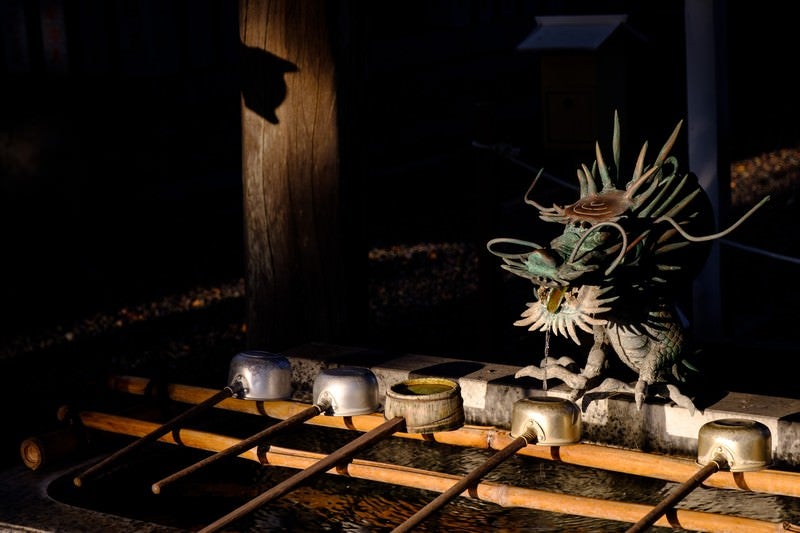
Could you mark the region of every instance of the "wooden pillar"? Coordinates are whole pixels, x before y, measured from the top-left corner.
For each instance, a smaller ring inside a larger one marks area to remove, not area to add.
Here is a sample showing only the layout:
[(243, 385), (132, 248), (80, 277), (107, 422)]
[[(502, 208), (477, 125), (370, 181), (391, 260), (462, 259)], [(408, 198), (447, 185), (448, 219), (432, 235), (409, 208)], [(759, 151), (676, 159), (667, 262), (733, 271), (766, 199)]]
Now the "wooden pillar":
[(242, 49), (242, 102), (244, 223), (248, 348), (276, 351), (307, 342), (335, 342), (346, 332), (352, 301), (355, 276), (347, 272), (345, 250), (353, 252), (344, 242), (343, 231), (347, 224), (342, 206), (335, 69), (328, 8), (336, 4), (323, 0), (240, 0), (240, 34)]

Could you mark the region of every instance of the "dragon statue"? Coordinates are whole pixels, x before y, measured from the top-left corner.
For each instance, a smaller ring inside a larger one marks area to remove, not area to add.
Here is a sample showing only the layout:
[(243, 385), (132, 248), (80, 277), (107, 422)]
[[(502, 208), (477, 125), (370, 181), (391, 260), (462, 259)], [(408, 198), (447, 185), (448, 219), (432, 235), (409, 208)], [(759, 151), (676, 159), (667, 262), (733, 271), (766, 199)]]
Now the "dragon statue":
[[(713, 227), (712, 208), (694, 173), (680, 174), (676, 157), (669, 155), (684, 121), (680, 121), (651, 164), (645, 164), (648, 145), (645, 141), (631, 174), (625, 181), (620, 169), (620, 144), (619, 117), (615, 111), (612, 142), (613, 164), (607, 165), (597, 142), (595, 146), (596, 159), (591, 168), (582, 164), (577, 171), (581, 197), (572, 205), (545, 207), (529, 197), (543, 171), (539, 172), (523, 198), (525, 203), (538, 209), (541, 220), (563, 225), (563, 231), (546, 246), (515, 238), (494, 238), (487, 243), (488, 250), (503, 261), (502, 268), (533, 283), (535, 298), (514, 324), (546, 333), (548, 342), (551, 334), (562, 336), (581, 346), (581, 336), (591, 336), (592, 344), (582, 369), (571, 357), (551, 357), (547, 348), (539, 365), (529, 365), (516, 372), (516, 378), (527, 376), (542, 380), (545, 387), (549, 378), (559, 379), (571, 388), (570, 399), (583, 398), (583, 409), (594, 399), (622, 392), (632, 393), (639, 410), (648, 396), (659, 396), (695, 413), (694, 399), (685, 391), (701, 376), (686, 328), (677, 309), (678, 288), (691, 281), (706, 261), (709, 242), (729, 234), (768, 200), (769, 196), (761, 201), (725, 231), (696, 237), (692, 232)], [(607, 353), (609, 347), (638, 377), (635, 385), (610, 376), (599, 382), (608, 366)]]

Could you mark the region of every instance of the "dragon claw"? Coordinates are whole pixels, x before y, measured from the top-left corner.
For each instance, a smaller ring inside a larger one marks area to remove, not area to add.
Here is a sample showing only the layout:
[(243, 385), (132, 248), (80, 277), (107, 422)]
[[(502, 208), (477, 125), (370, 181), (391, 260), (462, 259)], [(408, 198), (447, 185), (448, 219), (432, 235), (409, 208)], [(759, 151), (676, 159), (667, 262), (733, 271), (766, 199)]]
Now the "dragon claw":
[(670, 384), (666, 384), (665, 387), (667, 390), (666, 396), (677, 405), (686, 409), (689, 411), (690, 416), (693, 416), (697, 409), (690, 397), (680, 392), (679, 388), (677, 386)]
[(643, 404), (646, 398), (648, 385), (646, 381), (640, 379), (638, 380), (634, 389), (634, 397), (637, 410), (641, 410)]
[(515, 378), (519, 379), (519, 378), (527, 376), (535, 378), (544, 381), (544, 373), (543, 369), (535, 365), (530, 365), (518, 370), (515, 374)]
[(643, 380), (638, 380), (634, 387), (629, 384), (614, 378), (607, 378), (598, 386), (588, 391), (583, 395), (581, 408), (584, 413), (591, 402), (613, 396), (620, 393), (626, 393), (633, 394), (637, 410), (641, 410), (649, 391), (657, 396), (669, 399), (678, 406), (688, 409), (690, 416), (694, 414), (697, 410), (691, 398), (680, 392), (679, 388), (672, 384), (657, 382), (650, 386)]
[(577, 365), (575, 361), (571, 358), (567, 356), (563, 356), (558, 358), (549, 357), (545, 357), (541, 362), (542, 368), (558, 366), (568, 369), (576, 369)]
[(633, 387), (627, 383), (615, 378), (606, 378), (601, 384), (588, 391), (583, 395), (581, 408), (584, 413), (591, 402), (598, 400), (608, 398), (620, 393), (634, 393)]
[(533, 377), (542, 381), (546, 381), (549, 379), (559, 379), (573, 389), (579, 392), (585, 389), (587, 381), (586, 377), (563, 366), (554, 362), (565, 360), (572, 362), (570, 358), (561, 358), (557, 360), (550, 358), (546, 358), (543, 362), (543, 366), (530, 365), (522, 368), (515, 373), (515, 378), (519, 378), (525, 376)]

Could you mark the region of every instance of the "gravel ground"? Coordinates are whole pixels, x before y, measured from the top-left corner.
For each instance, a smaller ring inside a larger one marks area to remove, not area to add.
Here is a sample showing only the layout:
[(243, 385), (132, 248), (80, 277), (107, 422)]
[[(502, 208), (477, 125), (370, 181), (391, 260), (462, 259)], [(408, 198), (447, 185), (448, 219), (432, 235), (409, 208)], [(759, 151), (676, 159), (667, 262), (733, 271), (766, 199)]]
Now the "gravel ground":
[[(800, 225), (800, 147), (793, 147), (760, 154), (750, 159), (734, 162), (731, 166), (731, 205), (733, 213), (742, 213), (758, 202), (766, 195), (770, 195), (770, 200), (758, 214), (757, 222), (752, 224), (743, 224), (729, 239), (752, 245), (767, 252), (787, 256), (779, 260), (784, 264), (796, 269), (800, 251), (797, 229)], [(792, 270), (788, 275), (797, 278), (796, 270)]]
[[(467, 319), (459, 326), (452, 325), (458, 316), (434, 318), (437, 313), (454, 313), (459, 304), (479, 293), (479, 259), (483, 250), (471, 243), (423, 243), (370, 249), (370, 299), (371, 325), (379, 335), (395, 336), (413, 346), (413, 333), (432, 338), (438, 329), (442, 335), (464, 335), (473, 325)], [(77, 318), (53, 329), (33, 332), (16, 338), (0, 349), (0, 360), (25, 354), (61, 347), (112, 335), (129, 337), (128, 331), (144, 327), (155, 319), (179, 316), (214, 308), (228, 309), (218, 317), (221, 322), (201, 332), (191, 328), (182, 333), (159, 335), (158, 346), (147, 348), (163, 357), (179, 360), (187, 357), (200, 346), (224, 338), (227, 345), (243, 345), (246, 328), (241, 303), (244, 297), (243, 279), (226, 280), (212, 287), (197, 287), (185, 293), (169, 295), (147, 303), (122, 307), (115, 311)], [(757, 222), (743, 225), (729, 238), (755, 250), (734, 253), (732, 283), (739, 283), (753, 273), (754, 266), (746, 254), (779, 254), (784, 258), (773, 262), (788, 284), (784, 295), (786, 310), (770, 309), (784, 318), (795, 316), (793, 304), (798, 291), (791, 279), (796, 279), (797, 259), (800, 253), (794, 232), (781, 229), (800, 227), (800, 214), (796, 208), (800, 194), (800, 147), (781, 149), (731, 164), (731, 217), (746, 210), (768, 193), (772, 199), (758, 214)], [(409, 322), (415, 322), (411, 328), (403, 327)], [(772, 306), (780, 304), (779, 297)]]
[(784, 199), (789, 207), (796, 205), (800, 194), (800, 147), (778, 149), (773, 152), (764, 153), (750, 159), (733, 162), (731, 166), (731, 202), (734, 207), (748, 207), (757, 203), (766, 193), (780, 199)]

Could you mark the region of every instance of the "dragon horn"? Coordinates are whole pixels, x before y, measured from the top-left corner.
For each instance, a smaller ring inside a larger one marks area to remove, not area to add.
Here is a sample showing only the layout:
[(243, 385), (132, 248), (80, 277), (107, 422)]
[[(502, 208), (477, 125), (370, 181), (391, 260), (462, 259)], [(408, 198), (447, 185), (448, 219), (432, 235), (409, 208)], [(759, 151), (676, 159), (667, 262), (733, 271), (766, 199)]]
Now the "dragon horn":
[(667, 156), (667, 155), (672, 148), (676, 140), (678, 134), (683, 123), (683, 120), (680, 120), (673, 131), (670, 137), (664, 145), (661, 150), (655, 162), (655, 166), (659, 166), (663, 163)]
[[(661, 176), (660, 181), (654, 180), (649, 189), (640, 195), (640, 198), (645, 196), (644, 200), (648, 200), (648, 204), (640, 210), (637, 216), (641, 218), (651, 216), (651, 212), (657, 209), (663, 209), (663, 197), (668, 194), (669, 190), (676, 178), (674, 171), (671, 174), (665, 177)], [(655, 184), (659, 190), (651, 200), (650, 196), (655, 192), (651, 190)], [(640, 201), (640, 205), (643, 205), (644, 201)], [(652, 217), (658, 216), (653, 213)]]
[[(701, 191), (700, 187), (696, 187), (693, 191), (689, 193), (690, 198), (686, 198), (672, 207), (665, 214), (664, 212), (675, 200), (682, 189), (686, 186), (689, 174), (685, 174), (675, 186), (672, 191), (652, 213), (653, 218), (663, 215), (668, 217), (672, 217), (685, 207), (685, 205)], [(669, 181), (671, 182), (675, 180), (674, 179)]]
[(580, 197), (583, 198), (588, 196), (587, 192), (587, 179), (582, 169), (578, 167), (577, 171), (577, 175), (580, 186)]
[(617, 181), (619, 180), (621, 148), (620, 135), (620, 128), (618, 111), (615, 108), (614, 115), (614, 127), (612, 139), (612, 148)]
[(593, 174), (589, 170), (584, 163), (582, 165), (583, 170), (587, 177), (587, 189), (588, 195), (593, 195), (597, 193), (597, 189)]
[(596, 149), (596, 159), (600, 176), (602, 181), (603, 190), (613, 189), (613, 185), (609, 174), (608, 169), (603, 159), (599, 144), (600, 143), (596, 142), (595, 151)]
[[(655, 166), (648, 170), (645, 174), (641, 175), (626, 191), (624, 195), (625, 199), (631, 199), (636, 191), (660, 168)], [(637, 161), (637, 169), (639, 164)], [(636, 202), (637, 204), (640, 202)]]
[(697, 188), (688, 194), (667, 212), (663, 215), (664, 217), (673, 218), (682, 210), (701, 192), (701, 188)]
[(644, 161), (646, 153), (648, 147), (648, 143), (646, 140), (640, 151), (632, 177), (629, 183), (634, 183), (641, 175), (643, 171), (644, 167)]

